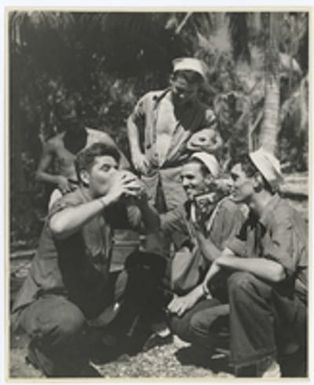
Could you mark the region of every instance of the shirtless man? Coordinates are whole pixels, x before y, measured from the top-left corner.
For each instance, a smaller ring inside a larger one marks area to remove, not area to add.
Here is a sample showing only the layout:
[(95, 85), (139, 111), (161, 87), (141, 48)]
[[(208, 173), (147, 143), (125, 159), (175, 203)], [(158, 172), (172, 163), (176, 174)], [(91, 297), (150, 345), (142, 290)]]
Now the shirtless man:
[[(202, 151), (211, 152), (213, 146), (215, 151), (223, 144), (216, 128), (216, 120), (213, 112), (199, 101), (197, 95), (202, 84), (206, 79), (206, 66), (202, 61), (193, 58), (174, 59), (170, 87), (165, 90), (149, 92), (140, 99), (128, 120), (128, 133), (132, 162), (135, 168), (140, 174), (147, 188), (149, 197), (160, 213), (173, 209), (184, 201), (186, 197), (180, 181), (180, 172), (183, 162), (195, 151)], [(202, 135), (194, 135), (202, 130)]]
[[(56, 199), (68, 192), (72, 191), (77, 187), (78, 183), (74, 162), (77, 154), (80, 150), (87, 148), (95, 143), (103, 143), (117, 147), (114, 141), (109, 135), (102, 131), (84, 127), (83, 123), (77, 118), (77, 114), (72, 105), (68, 102), (64, 102), (63, 106), (62, 115), (60, 119), (60, 127), (64, 127), (63, 131), (50, 139), (45, 143), (40, 161), (36, 173), (36, 180), (52, 184), (57, 188), (53, 193), (50, 199), (49, 207)], [(121, 168), (128, 168), (129, 164), (126, 158), (121, 153)], [(49, 171), (53, 166), (54, 172)]]

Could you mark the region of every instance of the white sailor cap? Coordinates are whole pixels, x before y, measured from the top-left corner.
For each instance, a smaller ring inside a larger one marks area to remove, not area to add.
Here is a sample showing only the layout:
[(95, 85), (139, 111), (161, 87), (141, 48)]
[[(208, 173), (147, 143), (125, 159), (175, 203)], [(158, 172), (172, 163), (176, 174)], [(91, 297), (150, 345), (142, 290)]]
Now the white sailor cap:
[(249, 157), (255, 166), (269, 184), (273, 189), (277, 189), (283, 181), (283, 176), (281, 172), (279, 160), (272, 154), (266, 150), (261, 147), (260, 149), (256, 151), (249, 154)]
[(208, 70), (206, 64), (201, 60), (194, 58), (187, 57), (185, 58), (180, 58), (174, 59), (172, 63), (173, 65), (173, 73), (180, 71), (186, 70), (193, 71), (197, 73), (202, 77), (205, 82), (206, 80), (206, 74)]
[(205, 152), (195, 152), (197, 153), (193, 153), (190, 159), (197, 159), (208, 169), (210, 173), (214, 178), (218, 177), (220, 172), (220, 168), (217, 159), (212, 155)]

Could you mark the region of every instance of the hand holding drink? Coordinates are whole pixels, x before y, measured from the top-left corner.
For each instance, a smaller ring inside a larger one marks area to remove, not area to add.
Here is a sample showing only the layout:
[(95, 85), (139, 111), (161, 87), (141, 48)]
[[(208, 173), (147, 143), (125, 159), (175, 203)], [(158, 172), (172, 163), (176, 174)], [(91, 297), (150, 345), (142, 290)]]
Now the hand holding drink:
[(124, 195), (125, 197), (129, 197), (129, 196), (137, 198), (141, 197), (144, 191), (143, 183), (139, 180), (137, 176), (132, 173), (128, 171), (120, 171), (122, 180), (125, 184), (125, 188), (126, 188)]

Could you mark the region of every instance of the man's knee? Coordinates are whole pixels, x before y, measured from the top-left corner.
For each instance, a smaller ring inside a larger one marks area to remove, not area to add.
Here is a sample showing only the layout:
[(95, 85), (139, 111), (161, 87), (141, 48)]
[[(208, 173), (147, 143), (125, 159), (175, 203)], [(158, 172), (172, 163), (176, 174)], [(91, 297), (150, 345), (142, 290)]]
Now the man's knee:
[(200, 334), (204, 335), (208, 333), (210, 324), (212, 323), (212, 321), (204, 318), (201, 313), (197, 313), (193, 315), (190, 320), (190, 329), (192, 334)]
[(175, 316), (171, 316), (169, 322), (171, 331), (175, 334), (181, 339), (187, 342), (191, 342), (190, 324), (182, 317)]
[(83, 314), (78, 307), (74, 305), (70, 305), (65, 309), (63, 313), (58, 315), (55, 319), (56, 328), (65, 336), (69, 336), (74, 335), (80, 332), (85, 324), (85, 318)]
[(252, 286), (257, 284), (257, 280), (255, 276), (253, 274), (246, 272), (234, 272), (228, 279), (228, 289), (231, 294), (235, 292), (236, 291), (245, 291)]
[(42, 299), (34, 303), (24, 310), (20, 318), (20, 325), (32, 339), (41, 339), (49, 336), (54, 339), (55, 338), (59, 339), (68, 336), (74, 335), (81, 330), (85, 322), (85, 317), (78, 307), (64, 299), (54, 298), (49, 300)]
[(271, 292), (271, 286), (254, 275), (248, 272), (234, 272), (228, 279), (228, 285), (229, 299), (232, 303), (232, 299), (236, 299), (238, 301), (244, 300), (245, 298), (260, 297), (268, 297)]

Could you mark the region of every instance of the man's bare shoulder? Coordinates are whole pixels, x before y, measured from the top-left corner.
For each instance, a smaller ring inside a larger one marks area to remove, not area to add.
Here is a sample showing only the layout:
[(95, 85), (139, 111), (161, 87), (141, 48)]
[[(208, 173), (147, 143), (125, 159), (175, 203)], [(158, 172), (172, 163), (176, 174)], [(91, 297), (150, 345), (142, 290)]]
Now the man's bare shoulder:
[(95, 129), (90, 128), (86, 128), (88, 135), (88, 142), (90, 146), (92, 144), (98, 142), (112, 143), (113, 141), (112, 137), (107, 133), (103, 131)]
[(51, 150), (58, 149), (62, 147), (64, 147), (63, 139), (64, 135), (64, 133), (60, 133), (52, 137), (46, 141), (45, 146)]

